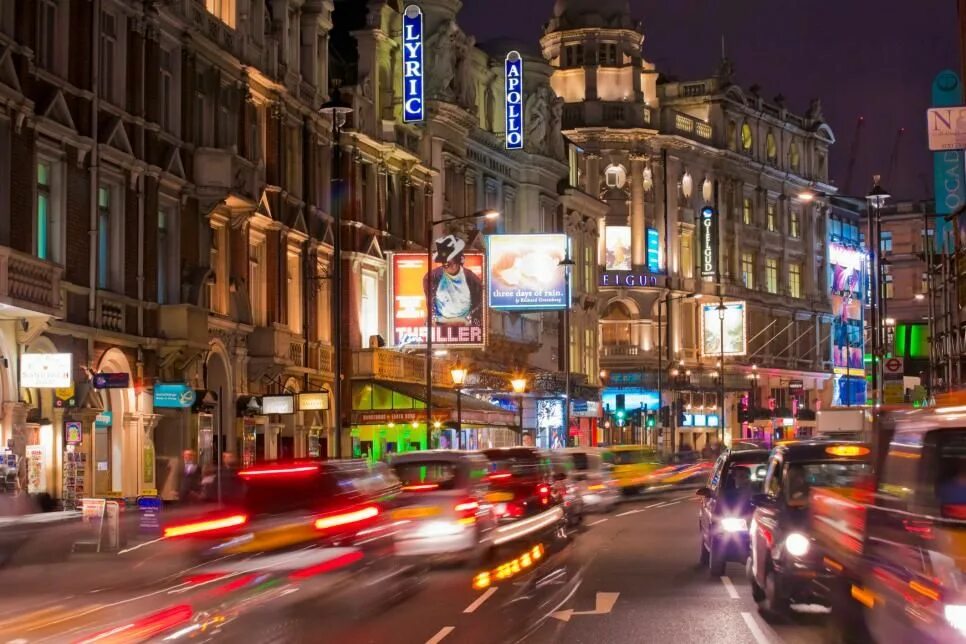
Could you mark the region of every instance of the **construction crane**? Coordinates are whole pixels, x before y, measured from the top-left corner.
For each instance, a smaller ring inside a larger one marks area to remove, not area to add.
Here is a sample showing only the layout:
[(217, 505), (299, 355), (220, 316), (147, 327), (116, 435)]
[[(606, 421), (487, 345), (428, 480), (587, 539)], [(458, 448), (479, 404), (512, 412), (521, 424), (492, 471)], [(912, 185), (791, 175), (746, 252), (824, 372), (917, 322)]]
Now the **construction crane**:
[(861, 136), (862, 127), (864, 123), (864, 116), (859, 116), (857, 120), (850, 151), (850, 155), (846, 173), (845, 183), (843, 187), (843, 193), (848, 195), (852, 193), (852, 182)]
[(893, 184), (892, 180), (897, 174), (901, 143), (905, 130), (905, 128), (900, 127), (897, 132), (891, 155), (887, 172), (885, 178), (885, 185), (892, 186)]

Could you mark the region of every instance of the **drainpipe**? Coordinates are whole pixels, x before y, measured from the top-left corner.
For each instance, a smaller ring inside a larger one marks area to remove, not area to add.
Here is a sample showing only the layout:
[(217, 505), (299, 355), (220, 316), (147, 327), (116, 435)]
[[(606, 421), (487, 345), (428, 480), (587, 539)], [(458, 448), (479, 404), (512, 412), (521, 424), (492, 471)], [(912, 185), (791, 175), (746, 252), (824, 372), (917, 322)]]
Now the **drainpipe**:
[(93, 0), (93, 30), (94, 38), (92, 46), (91, 65), (92, 114), (91, 125), (92, 146), (89, 173), (90, 178), (89, 199), (89, 236), (90, 242), (89, 291), (88, 298), (89, 302), (88, 319), (89, 326), (94, 328), (96, 320), (96, 297), (98, 262), (97, 206), (99, 178), (98, 118), (100, 101), (99, 90), (99, 45), (101, 34), (100, 22), (101, 6), (101, 0)]

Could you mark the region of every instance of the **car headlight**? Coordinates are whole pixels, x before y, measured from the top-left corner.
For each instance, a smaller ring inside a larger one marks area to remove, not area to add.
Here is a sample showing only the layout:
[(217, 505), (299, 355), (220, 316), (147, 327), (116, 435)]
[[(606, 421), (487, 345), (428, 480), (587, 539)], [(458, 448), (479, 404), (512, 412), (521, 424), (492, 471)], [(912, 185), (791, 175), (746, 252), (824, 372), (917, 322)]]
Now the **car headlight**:
[(724, 518), (721, 518), (719, 524), (722, 530), (729, 533), (746, 532), (748, 527), (747, 522), (744, 518), (736, 517), (728, 517)]
[(962, 635), (966, 637), (966, 605), (948, 604), (944, 607), (944, 615), (947, 622)]
[(797, 532), (793, 532), (786, 537), (784, 545), (787, 552), (793, 556), (798, 557), (803, 557), (808, 553), (810, 546), (810, 540), (804, 535)]

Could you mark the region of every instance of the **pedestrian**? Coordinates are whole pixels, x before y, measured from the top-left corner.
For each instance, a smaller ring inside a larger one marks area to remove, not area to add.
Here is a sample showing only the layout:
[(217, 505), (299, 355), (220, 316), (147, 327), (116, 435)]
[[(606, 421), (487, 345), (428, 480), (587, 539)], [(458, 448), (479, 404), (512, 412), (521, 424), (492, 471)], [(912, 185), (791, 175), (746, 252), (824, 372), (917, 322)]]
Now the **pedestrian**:
[(183, 451), (180, 475), (178, 498), (180, 503), (185, 504), (199, 501), (201, 497), (202, 471), (198, 464), (195, 452), (191, 448)]

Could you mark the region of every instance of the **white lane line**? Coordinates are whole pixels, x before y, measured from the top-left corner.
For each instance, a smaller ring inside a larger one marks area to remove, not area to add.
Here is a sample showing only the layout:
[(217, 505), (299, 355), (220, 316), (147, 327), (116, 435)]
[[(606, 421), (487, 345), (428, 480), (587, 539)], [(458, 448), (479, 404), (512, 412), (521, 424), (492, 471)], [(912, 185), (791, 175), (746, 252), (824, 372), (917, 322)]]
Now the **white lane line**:
[(600, 524), (604, 522), (608, 521), (608, 518), (603, 518), (596, 521), (589, 523), (588, 526), (592, 526)]
[(668, 501), (670, 502), (666, 502), (662, 507), (667, 507), (678, 503), (681, 501)]
[(465, 609), (462, 613), (473, 613), (490, 597), (497, 591), (497, 587), (491, 587), (484, 592)]
[(644, 507), (643, 509), (648, 509), (660, 506), (665, 502), (660, 502), (658, 503), (652, 504)]
[(735, 599), (740, 599), (740, 596), (737, 591), (731, 579), (727, 576), (721, 576), (721, 580), (730, 598)]
[(452, 626), (447, 626), (439, 630), (431, 639), (427, 640), (426, 644), (437, 644), (450, 634), (456, 628)]
[(742, 612), (741, 614), (749, 630), (752, 634), (757, 644), (772, 644), (753, 616), (750, 612)]
[(620, 517), (637, 513), (638, 513), (644, 510), (642, 509), (633, 509), (635, 510), (631, 510), (615, 515), (616, 517)]

